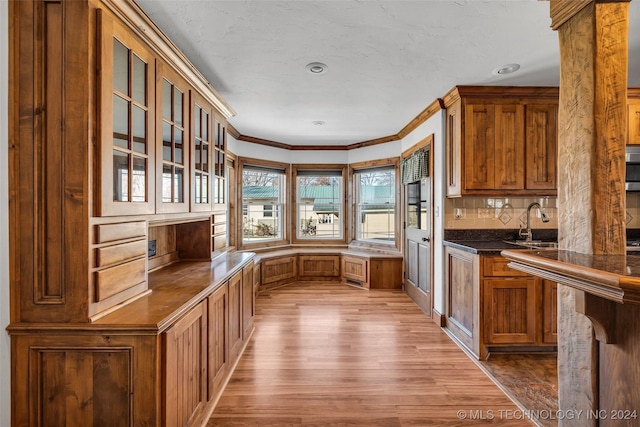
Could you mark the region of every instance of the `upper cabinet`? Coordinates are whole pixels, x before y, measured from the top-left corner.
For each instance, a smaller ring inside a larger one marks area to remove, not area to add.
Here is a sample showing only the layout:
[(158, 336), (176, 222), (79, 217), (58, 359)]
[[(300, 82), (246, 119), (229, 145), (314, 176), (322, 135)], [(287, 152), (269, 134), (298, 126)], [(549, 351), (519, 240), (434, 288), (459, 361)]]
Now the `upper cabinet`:
[(189, 96), (189, 85), (173, 70), (158, 59), (156, 70), (156, 91), (157, 95), (156, 122), (156, 132), (158, 136), (156, 144), (157, 159), (156, 164), (156, 213), (189, 212), (189, 183), (190, 171), (188, 139), (190, 135)]
[(558, 88), (539, 88), (479, 87), (457, 86), (444, 97), (447, 114), (446, 134), (447, 154), (447, 196), (452, 197), (467, 195), (556, 195), (556, 147), (556, 120), (558, 100)]
[(632, 145), (640, 145), (640, 88), (630, 89), (628, 91), (628, 139), (627, 144)]
[(154, 124), (155, 100), (154, 74), (155, 59), (151, 52), (123, 25), (106, 14), (98, 10), (98, 21), (100, 29), (99, 59), (101, 72), (99, 76), (100, 96), (99, 120), (101, 131), (101, 146), (99, 159), (95, 163), (99, 170), (97, 176), (100, 196), (98, 200), (98, 216), (105, 216), (139, 214), (151, 214), (155, 212), (154, 142), (155, 134)]

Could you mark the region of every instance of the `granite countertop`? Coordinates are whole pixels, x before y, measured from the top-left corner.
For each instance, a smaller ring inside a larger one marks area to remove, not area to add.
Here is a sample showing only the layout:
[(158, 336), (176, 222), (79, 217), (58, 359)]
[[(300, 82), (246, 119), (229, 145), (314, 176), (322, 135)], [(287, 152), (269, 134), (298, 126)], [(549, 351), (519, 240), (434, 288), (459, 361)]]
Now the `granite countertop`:
[[(498, 255), (502, 250), (515, 249), (528, 249), (517, 245), (507, 243), (504, 241), (516, 240), (520, 239), (517, 229), (500, 230), (496, 229), (478, 230), (445, 230), (444, 241), (444, 245), (475, 254), (492, 255)], [(557, 229), (535, 229), (533, 232), (535, 240), (552, 241), (557, 241)]]
[(475, 254), (481, 254), (485, 255), (498, 254), (503, 250), (507, 250), (511, 249), (515, 250), (520, 249), (528, 249), (517, 245), (507, 243), (502, 240), (445, 240), (442, 245), (451, 247)]
[(506, 250), (500, 253), (511, 262), (510, 267), (534, 275), (558, 282), (603, 298), (620, 303), (640, 304), (640, 255), (592, 255), (563, 250)]

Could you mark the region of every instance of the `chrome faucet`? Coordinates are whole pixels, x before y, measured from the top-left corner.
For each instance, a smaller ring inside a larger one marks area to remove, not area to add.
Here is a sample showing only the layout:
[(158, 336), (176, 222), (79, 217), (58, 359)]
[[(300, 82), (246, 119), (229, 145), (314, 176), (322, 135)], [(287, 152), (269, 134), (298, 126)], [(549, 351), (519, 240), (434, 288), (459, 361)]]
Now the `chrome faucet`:
[(527, 211), (527, 219), (526, 230), (520, 226), (519, 233), (520, 237), (525, 237), (526, 242), (532, 242), (531, 218), (531, 210), (536, 207), (537, 207), (540, 213), (542, 222), (545, 223), (549, 222), (548, 216), (543, 212), (541, 207), (538, 202), (533, 202), (528, 206)]

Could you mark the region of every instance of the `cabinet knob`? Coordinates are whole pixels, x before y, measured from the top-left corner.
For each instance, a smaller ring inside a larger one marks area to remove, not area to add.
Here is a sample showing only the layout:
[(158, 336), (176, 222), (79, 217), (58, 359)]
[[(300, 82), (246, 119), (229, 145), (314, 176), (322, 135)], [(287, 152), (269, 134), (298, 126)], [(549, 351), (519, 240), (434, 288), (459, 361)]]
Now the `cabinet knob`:
[(427, 242), (431, 240), (427, 237), (423, 237), (422, 240), (423, 242)]

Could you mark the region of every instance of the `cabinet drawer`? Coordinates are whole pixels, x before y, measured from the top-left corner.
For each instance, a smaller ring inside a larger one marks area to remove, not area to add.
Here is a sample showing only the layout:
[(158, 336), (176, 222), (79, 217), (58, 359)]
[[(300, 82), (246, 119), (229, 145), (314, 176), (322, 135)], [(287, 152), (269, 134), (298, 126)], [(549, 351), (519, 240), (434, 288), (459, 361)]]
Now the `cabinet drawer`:
[(495, 257), (483, 257), (483, 276), (488, 277), (494, 276), (501, 277), (525, 277), (530, 276), (523, 272), (513, 269), (508, 266), (509, 260), (501, 256)]
[(122, 223), (106, 224), (96, 225), (96, 243), (102, 243), (128, 239), (139, 237), (146, 237), (147, 233), (146, 221), (135, 221), (137, 222)]
[(96, 272), (95, 287), (95, 300), (98, 302), (124, 291), (146, 281), (146, 258), (140, 259), (111, 267)]

